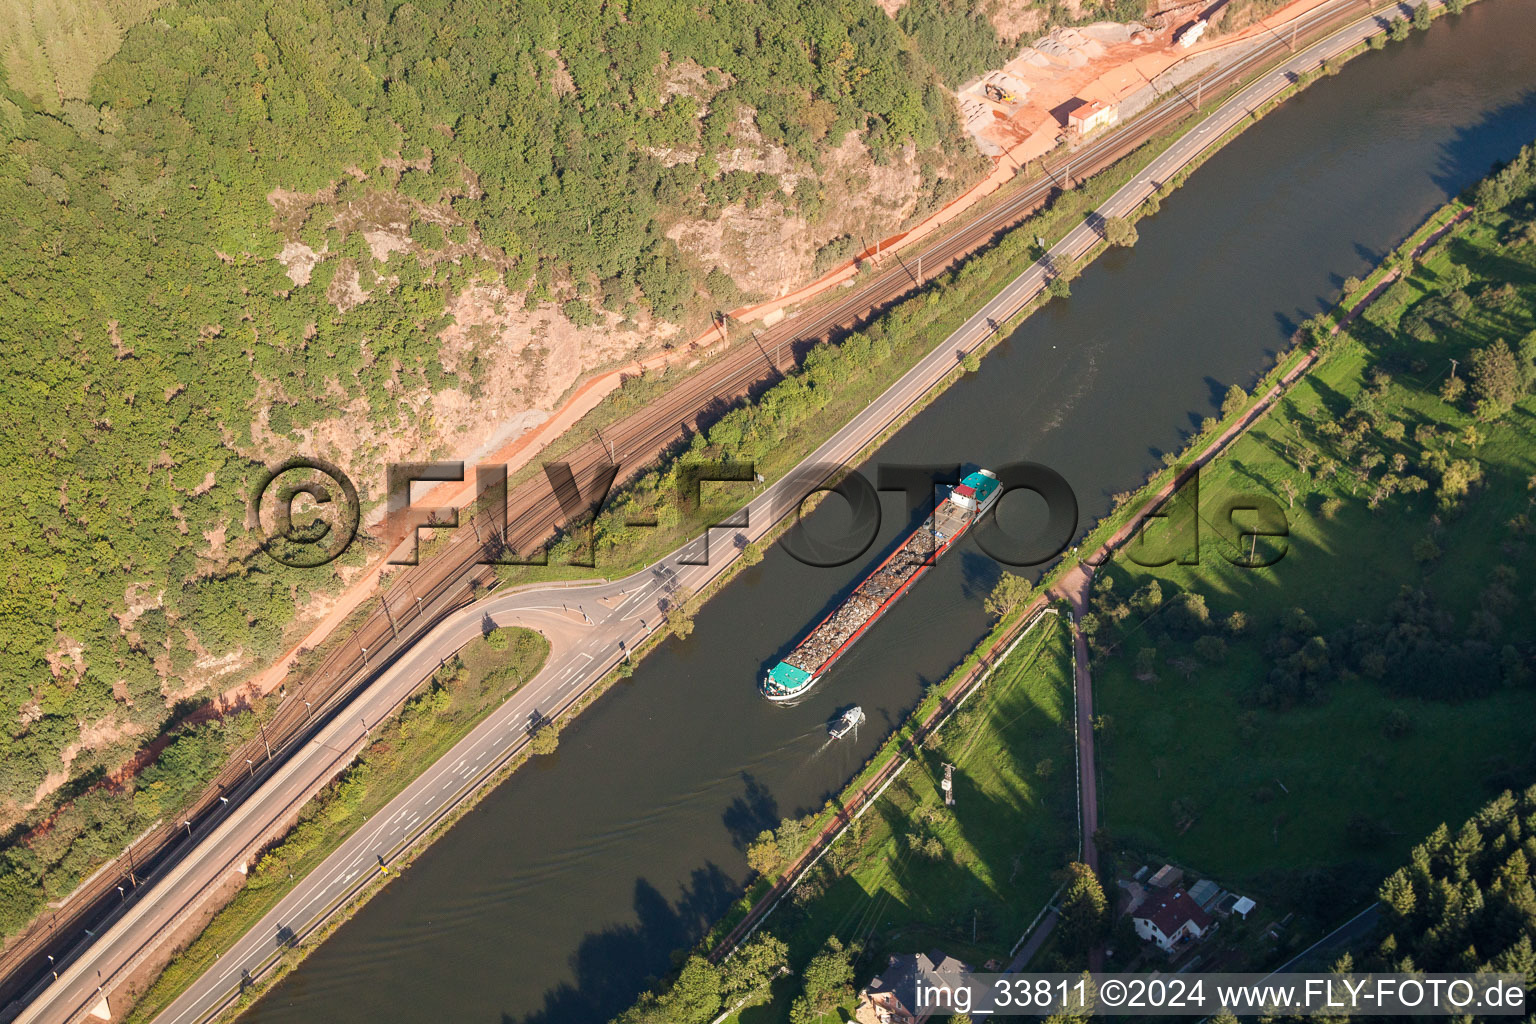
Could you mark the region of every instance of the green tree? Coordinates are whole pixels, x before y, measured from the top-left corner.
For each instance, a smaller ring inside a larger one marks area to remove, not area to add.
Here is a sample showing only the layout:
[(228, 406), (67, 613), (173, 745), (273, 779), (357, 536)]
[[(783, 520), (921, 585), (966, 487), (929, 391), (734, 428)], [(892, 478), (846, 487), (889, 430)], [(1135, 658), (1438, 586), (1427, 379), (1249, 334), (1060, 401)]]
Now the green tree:
[(1299, 336), (1301, 340), (1310, 345), (1315, 346), (1321, 345), (1332, 336), (1334, 323), (1327, 314), (1318, 314), (1303, 321), (1299, 328)]
[(1222, 637), (1214, 635), (1206, 635), (1196, 639), (1194, 649), (1199, 658), (1211, 664), (1221, 664), (1226, 660), (1228, 651), (1226, 642)]
[(1131, 247), (1140, 239), (1135, 225), (1128, 219), (1123, 217), (1113, 217), (1105, 219), (1104, 226), (1104, 233), (1106, 241), (1112, 246)]
[(792, 1024), (810, 1024), (826, 1014), (850, 994), (853, 975), (850, 951), (835, 937), (828, 939), (821, 952), (812, 958), (802, 973), (803, 993), (794, 1000), (789, 1013)]
[(1097, 876), (1088, 865), (1078, 862), (1068, 865), (1066, 882), (1060, 899), (1058, 928), (1064, 950), (1073, 956), (1084, 956), (1106, 937), (1110, 923), (1108, 899)]
[(1533, 331), (1521, 339), (1518, 348), (1517, 361), (1520, 371), (1523, 389), (1527, 392), (1536, 391), (1536, 331)]
[(553, 754), (557, 750), (559, 743), (559, 730), (554, 723), (546, 723), (538, 728), (531, 737), (529, 748), (531, 753), (537, 756)]
[(721, 965), (721, 990), (734, 1001), (751, 994), (766, 996), (771, 982), (787, 970), (788, 947), (785, 942), (768, 932), (760, 932), (742, 945)]
[(984, 606), (986, 611), (993, 616), (1001, 618), (1028, 599), (1032, 591), (1033, 584), (1023, 577), (1004, 571), (986, 599)]
[(934, 65), (946, 84), (953, 89), (989, 68), (997, 67), (1003, 62), (1004, 54), (991, 20), (982, 11), (957, 0), (910, 0), (897, 15), (898, 23)]
[(680, 588), (671, 594), (668, 600), (668, 609), (666, 615), (669, 631), (680, 639), (688, 637), (694, 629), (695, 602), (692, 593), (686, 588)]
[(1134, 610), (1143, 616), (1150, 616), (1161, 607), (1163, 600), (1162, 586), (1157, 579), (1149, 580), (1132, 595), (1129, 603)]
[(749, 867), (763, 877), (772, 877), (783, 864), (772, 829), (760, 832), (756, 840), (747, 845), (746, 857)]
[(1473, 354), (1473, 365), (1469, 374), (1471, 395), (1478, 419), (1493, 420), (1503, 415), (1523, 396), (1525, 389), (1525, 378), (1514, 354), (1502, 338)]
[(715, 1016), (721, 1006), (721, 972), (702, 956), (694, 955), (689, 958), (664, 1000), (674, 1019), (687, 1024), (704, 1024)]
[(1407, 864), (1388, 877), (1377, 892), (1386, 910), (1383, 923), (1386, 935), (1360, 965), (1363, 970), (1463, 971), (1480, 969), (1529, 971), (1536, 963), (1530, 936), (1536, 933), (1536, 893), (1527, 842), (1522, 842), (1531, 813), (1536, 812), (1535, 785), (1520, 793), (1504, 792), (1482, 808), (1453, 835), (1443, 824), (1412, 851)]
[(722, 1002), (722, 971), (700, 956), (695, 955), (688, 958), (675, 980), (662, 993), (649, 992), (640, 997), (636, 1004), (615, 1019), (614, 1024), (706, 1024), (717, 1014)]

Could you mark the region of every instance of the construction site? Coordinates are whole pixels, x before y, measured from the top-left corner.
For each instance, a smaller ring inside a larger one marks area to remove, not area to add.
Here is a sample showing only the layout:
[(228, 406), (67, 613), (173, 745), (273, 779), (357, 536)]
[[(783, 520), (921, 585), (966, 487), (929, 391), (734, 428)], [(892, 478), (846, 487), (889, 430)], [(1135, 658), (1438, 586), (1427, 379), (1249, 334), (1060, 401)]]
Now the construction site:
[(957, 94), (963, 124), (982, 152), (1014, 170), (1061, 147), (1134, 115), (1216, 63), (1261, 43), (1275, 31), (1267, 18), (1221, 34), (1227, 2), (1220, 0), (1214, 4), (1204, 2), (1163, 5), (1142, 21), (1125, 23), (1110, 22), (1058, 27), (1023, 47), (1013, 58), (962, 87)]

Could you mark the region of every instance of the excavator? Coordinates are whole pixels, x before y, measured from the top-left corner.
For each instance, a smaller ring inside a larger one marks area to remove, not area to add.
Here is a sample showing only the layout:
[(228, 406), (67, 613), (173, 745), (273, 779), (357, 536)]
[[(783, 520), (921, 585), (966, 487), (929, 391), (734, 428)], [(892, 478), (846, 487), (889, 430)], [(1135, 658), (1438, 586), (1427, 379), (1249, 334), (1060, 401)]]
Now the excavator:
[(988, 98), (1002, 103), (1012, 103), (1016, 100), (1012, 93), (993, 83), (989, 82), (984, 85), (985, 94)]

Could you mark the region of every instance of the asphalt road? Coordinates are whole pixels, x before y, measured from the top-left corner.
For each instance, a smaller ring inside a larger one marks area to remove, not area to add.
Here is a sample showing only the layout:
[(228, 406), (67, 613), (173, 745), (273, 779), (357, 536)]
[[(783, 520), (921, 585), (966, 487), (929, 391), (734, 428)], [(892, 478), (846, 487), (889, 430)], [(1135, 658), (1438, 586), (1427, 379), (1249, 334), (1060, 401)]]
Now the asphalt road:
[[(668, 595), (680, 585), (698, 592), (727, 567), (739, 546), (761, 537), (797, 507), (808, 487), (806, 475), (792, 474), (758, 492), (747, 507), (747, 527), (712, 531), (709, 565), (685, 564), (702, 560), (703, 538), (683, 546), (655, 565), (624, 580), (580, 586), (540, 586), (492, 596), (444, 621), (380, 675), (354, 702), (209, 832), (198, 846), (136, 899), (18, 1015), (18, 1022), (69, 1022), (84, 1018), (165, 935), (233, 872), (241, 869), (269, 834), (351, 761), (366, 740), (368, 726), (386, 716), (443, 661), (490, 622), (536, 628), (551, 641), (551, 654), (542, 671), (342, 845), (157, 1019), (165, 1024), (187, 1024), (207, 1018), (236, 997), (242, 986), (271, 967), (283, 947), (306, 934), (480, 785), (525, 744), (530, 714), (555, 715), (604, 675), (633, 646), (662, 624)], [(848, 463), (946, 376), (964, 356), (1042, 291), (1058, 261), (1080, 258), (1100, 241), (1099, 220), (1092, 218), (1069, 233), (806, 460), (805, 466)], [(1290, 75), (1305, 71), (1381, 29), (1378, 16), (1368, 16), (1299, 53), (1231, 98), (1108, 200), (1099, 212), (1104, 217), (1123, 216), (1290, 81)]]

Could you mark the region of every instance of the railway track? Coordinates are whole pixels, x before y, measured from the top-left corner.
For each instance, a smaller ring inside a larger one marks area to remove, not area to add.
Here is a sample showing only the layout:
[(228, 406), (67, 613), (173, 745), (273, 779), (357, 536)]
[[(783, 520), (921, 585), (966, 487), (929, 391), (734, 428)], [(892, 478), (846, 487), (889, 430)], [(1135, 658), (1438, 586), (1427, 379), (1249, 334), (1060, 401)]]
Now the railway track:
[[(0, 954), (0, 1021), (13, 1018), (27, 998), (115, 916), (137, 887), (185, 853), (249, 790), (334, 714), (381, 669), (445, 617), (497, 583), (493, 567), (479, 564), (500, 536), (513, 550), (527, 552), (547, 542), (564, 520), (547, 480), (539, 474), (509, 489), (506, 511), (479, 509), (417, 565), (398, 571), (373, 612), (294, 686), (283, 688), (280, 708), (238, 752), (198, 800), (172, 821), (162, 822), (75, 890), (63, 906), (37, 921)], [(1017, 225), (1076, 180), (1097, 174), (1197, 108), (1185, 92), (1172, 89), (1116, 132), (1042, 163), (1042, 176), (995, 201), (977, 217), (933, 241), (917, 257), (891, 252), (886, 268), (847, 294), (818, 304), (724, 350), (650, 404), (575, 449), (564, 458), (583, 494), (606, 465), (623, 467), (618, 483), (644, 470), (694, 431), (708, 428), (710, 411), (727, 409), (795, 368), (810, 350), (868, 322)], [(1293, 44), (1278, 36), (1204, 78), (1199, 87), (1214, 100), (1227, 87)], [(1298, 30), (1309, 35), (1369, 6), (1339, 3), (1304, 16)]]

